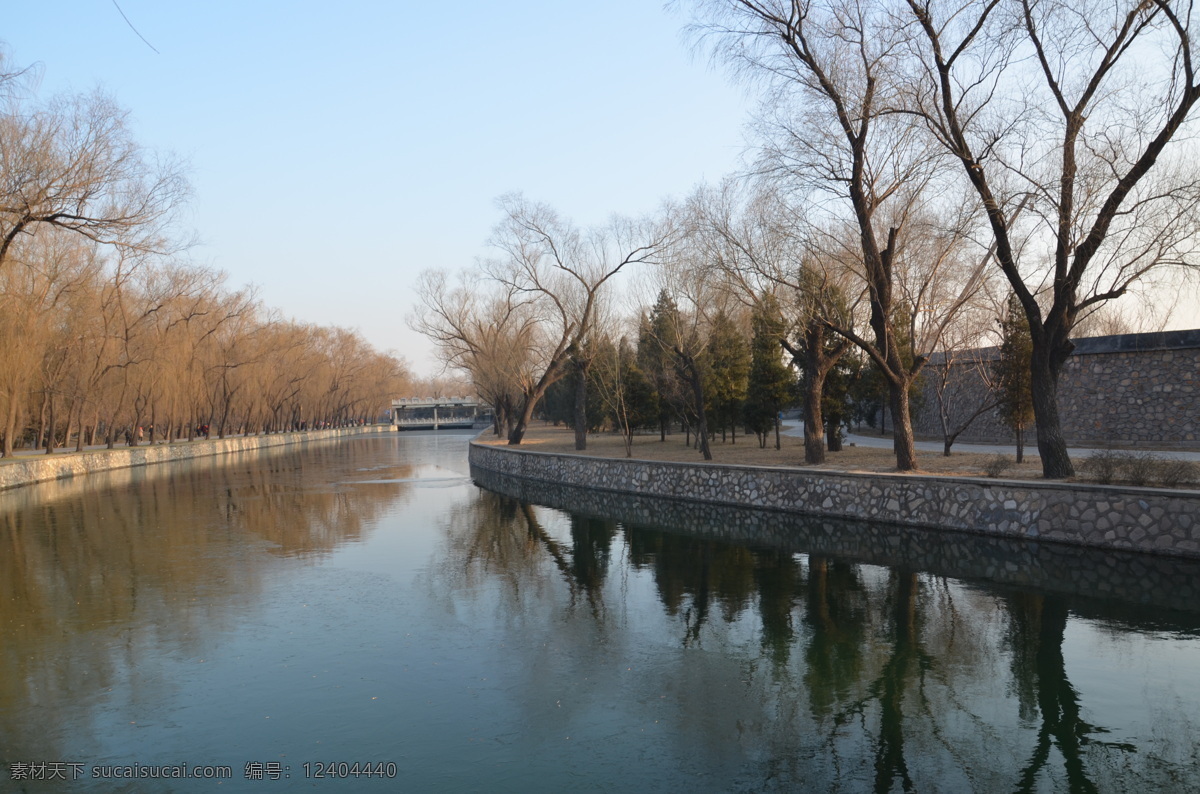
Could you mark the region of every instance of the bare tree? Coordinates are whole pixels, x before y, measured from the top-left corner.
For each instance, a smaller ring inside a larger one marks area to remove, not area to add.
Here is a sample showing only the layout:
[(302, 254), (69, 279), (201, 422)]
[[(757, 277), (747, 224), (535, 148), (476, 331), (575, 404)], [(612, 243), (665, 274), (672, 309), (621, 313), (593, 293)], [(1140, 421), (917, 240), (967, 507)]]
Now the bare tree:
[(127, 114), (111, 98), (97, 91), (86, 95), (58, 97), (30, 107), (19, 96), (0, 97), (0, 229), (0, 269), (7, 266), (13, 245), (22, 234), (34, 234), (41, 226), (69, 230), (96, 242), (162, 252), (174, 245), (163, 234), (163, 226), (190, 190), (178, 164), (167, 160), (156, 160), (137, 145), (128, 129)]
[(826, 379), (852, 345), (849, 340), (832, 332), (831, 328), (853, 328), (854, 316), (849, 270), (811, 245), (814, 235), (801, 208), (789, 204), (773, 179), (760, 180), (746, 199), (739, 196), (735, 185), (727, 180), (718, 191), (699, 190), (692, 200), (712, 238), (709, 256), (742, 300), (761, 310), (764, 296), (773, 296), (788, 330), (780, 342), (801, 374), (803, 387), (803, 414), (806, 464), (816, 465), (825, 462), (826, 438), (823, 402)]
[(548, 387), (565, 375), (572, 350), (582, 349), (594, 327), (603, 291), (610, 280), (632, 264), (655, 262), (671, 236), (670, 227), (615, 219), (605, 227), (582, 231), (563, 219), (547, 205), (529, 202), (520, 195), (508, 195), (499, 200), (505, 217), (492, 236), (491, 244), (502, 252), (502, 257), (485, 263), (485, 272), (506, 290), (530, 303), (544, 337), (545, 363), (536, 382), (523, 395), (515, 426), (509, 434), (509, 444), (520, 444), (535, 409)]
[(909, 219), (905, 210), (933, 177), (936, 164), (929, 148), (912, 127), (893, 116), (902, 70), (898, 57), (909, 34), (884, 8), (867, 0), (804, 2), (781, 0), (706, 0), (701, 4), (709, 20), (702, 29), (716, 36), (722, 51), (756, 78), (765, 76), (773, 82), (773, 114), (764, 118), (766, 147), (761, 168), (808, 190), (813, 204), (856, 229), (858, 269), (867, 291), (871, 339), (846, 326), (832, 329), (866, 351), (887, 381), (894, 423), (894, 446), (898, 470), (911, 470), (917, 466), (909, 406), (909, 389), (923, 361), (906, 357), (894, 326), (896, 257)]
[[(995, 260), (1020, 301), (1032, 332), (1031, 384), (1044, 477), (1067, 477), (1074, 472), (1058, 420), (1057, 379), (1073, 347), (1070, 337), (1077, 322), (1094, 306), (1121, 296), (1151, 271), (1170, 266), (1192, 266), (1200, 195), (1200, 172), (1185, 145), (1187, 124), (1200, 93), (1192, 40), (1190, 2), (1155, 0), (1130, 5), (1096, 0), (983, 0), (964, 2), (907, 1), (922, 37), (912, 40), (913, 76), (908, 85), (908, 107), (925, 121), (934, 138), (961, 163), (963, 175), (982, 203), (995, 247)], [(1012, 208), (1027, 202), (1031, 210), (1018, 219)]]
[(987, 334), (996, 324), (996, 308), (980, 302), (961, 314), (958, 322), (942, 336), (942, 343), (931, 357), (931, 362), (924, 372), (933, 392), (943, 439), (943, 455), (949, 457), (955, 440), (978, 419), (994, 409), (998, 404), (993, 364), (996, 349), (983, 346)]
[[(676, 395), (688, 430), (695, 429), (698, 449), (706, 460), (712, 460), (708, 415), (709, 394), (714, 383), (712, 345), (716, 324), (739, 314), (745, 299), (729, 282), (720, 263), (719, 238), (714, 241), (711, 226), (706, 220), (704, 196), (698, 194), (681, 206), (667, 208), (671, 227), (678, 231), (670, 246), (664, 249), (661, 263), (648, 281), (657, 294), (655, 305), (646, 312), (640, 324), (642, 331), (639, 345), (649, 346), (647, 350), (639, 352), (644, 361), (655, 361), (661, 368), (673, 370), (674, 380), (681, 393)], [(670, 389), (664, 387), (673, 380), (665, 376), (659, 388), (661, 399), (671, 399)]]
[(461, 284), (451, 287), (443, 271), (425, 271), (419, 278), (417, 292), (422, 305), (409, 314), (408, 325), (433, 341), (447, 367), (467, 372), (479, 397), (492, 406), (496, 434), (510, 434), (515, 430), (520, 407), (526, 395), (534, 389), (546, 364), (541, 358), (541, 329), (530, 303), (510, 288), (485, 293), (474, 274), (462, 274)]

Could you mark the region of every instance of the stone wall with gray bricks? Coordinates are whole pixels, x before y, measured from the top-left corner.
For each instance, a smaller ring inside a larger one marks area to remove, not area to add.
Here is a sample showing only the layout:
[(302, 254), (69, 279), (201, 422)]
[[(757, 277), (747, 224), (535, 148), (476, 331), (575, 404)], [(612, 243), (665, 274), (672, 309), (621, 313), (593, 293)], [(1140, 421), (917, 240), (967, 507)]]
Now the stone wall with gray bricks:
[(842, 518), (977, 533), (1026, 540), (1044, 540), (1094, 547), (1200, 557), (1200, 491), (892, 474), (845, 473), (799, 469), (593, 458), (566, 454), (550, 454), (472, 443), (469, 454), (471, 466), (511, 477), (559, 485)]
[(187, 442), (168, 443), (40, 456), (22, 456), (0, 462), (0, 490), (41, 482), (72, 478), (96, 472), (150, 465), (281, 446), (366, 433), (395, 432), (390, 426), (367, 426), (353, 428), (282, 433)]
[[(1059, 384), (1059, 406), (1063, 432), (1069, 443), (1078, 446), (1105, 446), (1200, 449), (1200, 330), (1075, 339), (1076, 348), (1064, 367)], [(954, 411), (963, 416), (987, 396), (973, 361), (951, 364), (952, 374), (949, 388), (956, 403)], [(919, 435), (942, 438), (934, 370), (945, 366), (938, 357), (932, 358), (924, 381), (919, 410), (914, 413), (914, 428)], [(959, 436), (958, 441), (1012, 441), (1013, 435), (993, 410), (978, 418)], [(982, 350), (974, 359), (983, 359), (982, 367), (995, 355), (994, 350)], [(1033, 447), (1033, 428), (1027, 432), (1027, 443)]]

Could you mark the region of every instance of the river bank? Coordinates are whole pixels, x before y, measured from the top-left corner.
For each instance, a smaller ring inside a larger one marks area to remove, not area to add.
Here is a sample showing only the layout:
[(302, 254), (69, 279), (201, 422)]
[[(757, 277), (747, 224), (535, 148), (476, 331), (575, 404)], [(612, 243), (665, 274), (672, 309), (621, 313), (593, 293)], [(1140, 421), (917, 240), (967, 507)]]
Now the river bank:
[(292, 432), (210, 439), (106, 449), (91, 449), (80, 452), (63, 452), (42, 456), (24, 455), (0, 461), (0, 491), (42, 482), (72, 478), (98, 472), (172, 462), (357, 435), (394, 432), (390, 425), (370, 425), (349, 428)]
[[(702, 463), (691, 449), (688, 462), (603, 456), (600, 446), (586, 454), (551, 450), (553, 441), (543, 429), (521, 448), (478, 442), (471, 444), (471, 466), (524, 480), (725, 505), (743, 506), (936, 529), (947, 529), (1006, 537), (1200, 558), (1200, 491), (1058, 482), (1013, 477), (985, 478), (963, 474), (963, 459), (942, 459), (948, 471), (905, 473), (845, 467), (846, 458), (839, 459), (843, 467), (802, 467), (786, 455), (781, 457), (793, 465), (742, 463)], [(683, 446), (653, 442), (665, 451)], [(934, 465), (933, 456), (922, 457), (922, 465)]]

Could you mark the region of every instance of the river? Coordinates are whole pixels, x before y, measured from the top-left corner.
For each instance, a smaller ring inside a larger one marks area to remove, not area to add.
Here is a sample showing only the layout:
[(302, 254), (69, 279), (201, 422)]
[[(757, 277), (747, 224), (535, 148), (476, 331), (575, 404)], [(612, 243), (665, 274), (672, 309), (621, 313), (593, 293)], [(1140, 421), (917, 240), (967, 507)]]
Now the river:
[[(931, 540), (928, 532), (657, 502), (597, 509), (584, 494), (490, 482), (488, 491), (471, 481), (464, 434), (396, 434), (116, 472), (0, 493), (0, 791), (283, 791), (301, 786), (341, 791), (1197, 791), (1200, 779), (1200, 613), (1200, 563), (950, 535)], [(150, 775), (229, 775), (219, 780)]]

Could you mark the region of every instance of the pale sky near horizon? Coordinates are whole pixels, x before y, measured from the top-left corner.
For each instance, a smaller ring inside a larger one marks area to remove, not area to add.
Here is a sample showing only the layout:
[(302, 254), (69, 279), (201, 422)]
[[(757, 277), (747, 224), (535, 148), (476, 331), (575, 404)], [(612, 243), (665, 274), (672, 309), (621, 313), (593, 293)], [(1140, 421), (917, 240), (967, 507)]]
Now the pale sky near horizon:
[(583, 225), (602, 223), (612, 214), (639, 215), (738, 169), (750, 98), (692, 48), (682, 33), (686, 20), (653, 0), (465, 2), (454, 4), (345, 0), (339, 3), (117, 0), (133, 31), (111, 0), (68, 0), (52, 8), (33, 2), (7, 7), (0, 38), (13, 65), (41, 67), (40, 96), (103, 87), (131, 112), (138, 141), (188, 160), (194, 192), (184, 217), (202, 241), (189, 255), (196, 261), (228, 273), (230, 286), (257, 285), (263, 303), (301, 321), (356, 328), (376, 347), (404, 355), (420, 375), (435, 374), (431, 345), (404, 325), (416, 299), (409, 287), (423, 268), (463, 268), (489, 253), (484, 242), (500, 218), (495, 198), (517, 190)]

